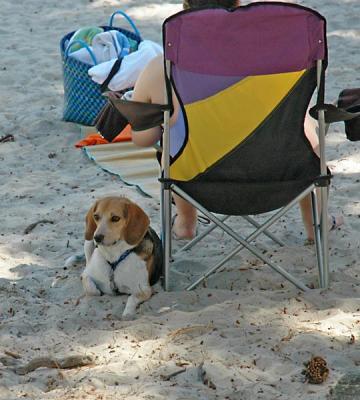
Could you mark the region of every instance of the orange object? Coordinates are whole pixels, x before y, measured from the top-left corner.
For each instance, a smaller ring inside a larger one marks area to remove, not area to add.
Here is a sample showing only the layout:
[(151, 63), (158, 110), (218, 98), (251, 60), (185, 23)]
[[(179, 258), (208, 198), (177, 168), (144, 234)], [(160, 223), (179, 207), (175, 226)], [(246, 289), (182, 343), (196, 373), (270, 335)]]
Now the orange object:
[(131, 126), (127, 125), (114, 139), (112, 142), (109, 142), (105, 139), (98, 133), (91, 133), (81, 140), (75, 144), (75, 147), (80, 148), (86, 146), (105, 144), (114, 143), (118, 142), (131, 141), (132, 137), (131, 136)]

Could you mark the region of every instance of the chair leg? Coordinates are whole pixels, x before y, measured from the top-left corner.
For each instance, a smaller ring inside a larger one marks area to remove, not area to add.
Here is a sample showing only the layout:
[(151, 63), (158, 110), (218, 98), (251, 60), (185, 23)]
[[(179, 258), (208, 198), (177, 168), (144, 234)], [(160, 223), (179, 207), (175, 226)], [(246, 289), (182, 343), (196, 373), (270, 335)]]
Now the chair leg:
[[(265, 229), (263, 232), (265, 235), (271, 239), (276, 243), (282, 247), (286, 246), (286, 245), (282, 240), (278, 238), (273, 234), (267, 230)], [(261, 224), (260, 224), (250, 216), (242, 216), (243, 220), (244, 219), (251, 224), (256, 228), (260, 228)]]
[(318, 202), (316, 190), (315, 188), (311, 193), (311, 201), (313, 218), (314, 230), (316, 253), (318, 267), (319, 275), (319, 286), (322, 287), (324, 271), (324, 267), (323, 252), (321, 236), (320, 223), (318, 209)]
[[(218, 227), (216, 224), (212, 224), (202, 233), (198, 235), (187, 244), (177, 251), (176, 254), (180, 254), (179, 253), (190, 249), (193, 247), (205, 237), (212, 231)], [(262, 232), (276, 243), (283, 247), (286, 244), (266, 229)], [(248, 222), (256, 228), (260, 228), (261, 225), (256, 221), (252, 218), (248, 216), (242, 216), (242, 218)], [(230, 215), (227, 215), (220, 218), (222, 222), (225, 222), (229, 217), (230, 219)]]
[(169, 291), (169, 274), (170, 270), (171, 248), (171, 192), (170, 188), (166, 188), (162, 187), (161, 203), (161, 218), (162, 232), (163, 254), (163, 264), (164, 272), (163, 270), (164, 280), (164, 287), (165, 291)]
[(325, 289), (329, 287), (329, 255), (328, 234), (329, 230), (328, 223), (328, 187), (321, 187), (321, 235), (322, 243), (323, 265), (323, 279), (321, 283), (321, 288)]
[[(327, 288), (329, 285), (329, 260), (328, 237), (328, 185), (321, 187), (320, 193), (321, 197), (321, 239), (323, 263), (323, 272), (320, 284), (320, 288)], [(320, 168), (320, 172), (322, 176), (327, 176), (326, 156), (325, 149), (325, 136), (326, 132), (325, 111), (323, 108), (318, 111), (319, 144)], [(318, 90), (318, 95), (323, 95), (324, 87), (323, 72), (324, 74), (323, 61), (321, 60), (317, 60)]]
[[(195, 238), (178, 250), (177, 250), (175, 255), (174, 253), (174, 257), (180, 253), (190, 249), (193, 247), (211, 232), (218, 227), (216, 224), (211, 224), (205, 231), (200, 234), (195, 236)], [(224, 222), (231, 216), (225, 216), (220, 219)]]

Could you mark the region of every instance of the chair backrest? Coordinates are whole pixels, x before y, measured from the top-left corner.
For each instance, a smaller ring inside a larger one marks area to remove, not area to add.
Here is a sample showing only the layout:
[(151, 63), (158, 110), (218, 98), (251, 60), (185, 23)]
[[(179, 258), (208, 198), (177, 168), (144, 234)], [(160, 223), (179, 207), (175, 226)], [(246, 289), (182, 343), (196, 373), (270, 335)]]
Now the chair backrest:
[[(315, 11), (298, 5), (276, 2), (256, 3), (231, 10), (215, 8), (188, 10), (176, 14), (165, 21), (163, 27), (165, 59), (171, 62), (171, 83), (177, 95), (181, 108), (179, 117), (171, 133), (171, 155), (170, 178), (185, 183), (195, 182), (200, 191), (209, 184), (281, 182), (299, 180), (304, 181), (295, 191), (299, 192), (304, 185), (319, 174), (319, 163), (304, 135), (303, 120), (310, 100), (316, 86), (316, 60), (323, 60), (326, 67), (327, 56), (325, 19)], [(278, 207), (279, 200), (267, 208)]]

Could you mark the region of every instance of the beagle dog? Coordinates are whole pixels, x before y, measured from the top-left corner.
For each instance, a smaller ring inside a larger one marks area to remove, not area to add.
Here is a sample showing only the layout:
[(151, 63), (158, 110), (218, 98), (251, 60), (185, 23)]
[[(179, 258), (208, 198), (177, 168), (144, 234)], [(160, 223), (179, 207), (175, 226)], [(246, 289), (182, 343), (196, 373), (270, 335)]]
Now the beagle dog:
[(152, 286), (158, 281), (162, 273), (162, 248), (160, 239), (150, 225), (149, 217), (140, 207), (125, 197), (117, 197), (113, 196), (100, 199), (89, 209), (86, 218), (86, 224), (84, 250), (86, 262), (86, 266), (81, 278), (84, 290), (86, 295), (100, 295), (104, 294), (113, 295), (124, 293), (129, 295), (122, 317), (127, 320), (133, 317), (139, 304), (152, 296)]

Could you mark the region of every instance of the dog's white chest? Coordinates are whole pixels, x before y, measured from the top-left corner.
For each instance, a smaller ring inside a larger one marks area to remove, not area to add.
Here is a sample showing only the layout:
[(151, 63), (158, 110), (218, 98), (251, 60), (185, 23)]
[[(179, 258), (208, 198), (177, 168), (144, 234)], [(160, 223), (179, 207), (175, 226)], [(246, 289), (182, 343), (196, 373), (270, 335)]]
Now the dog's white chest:
[(114, 270), (104, 258), (99, 249), (95, 249), (85, 269), (84, 273), (92, 279), (96, 286), (102, 293), (109, 294), (116, 294), (116, 292), (131, 294), (138, 293), (149, 287), (149, 282), (148, 273), (145, 262), (135, 253), (130, 253), (125, 259), (118, 263)]
[(117, 266), (114, 272), (114, 282), (119, 292), (132, 294), (133, 293), (137, 293), (142, 290), (142, 288), (149, 285), (148, 273), (145, 262), (138, 257), (135, 253), (131, 253), (130, 255)]

